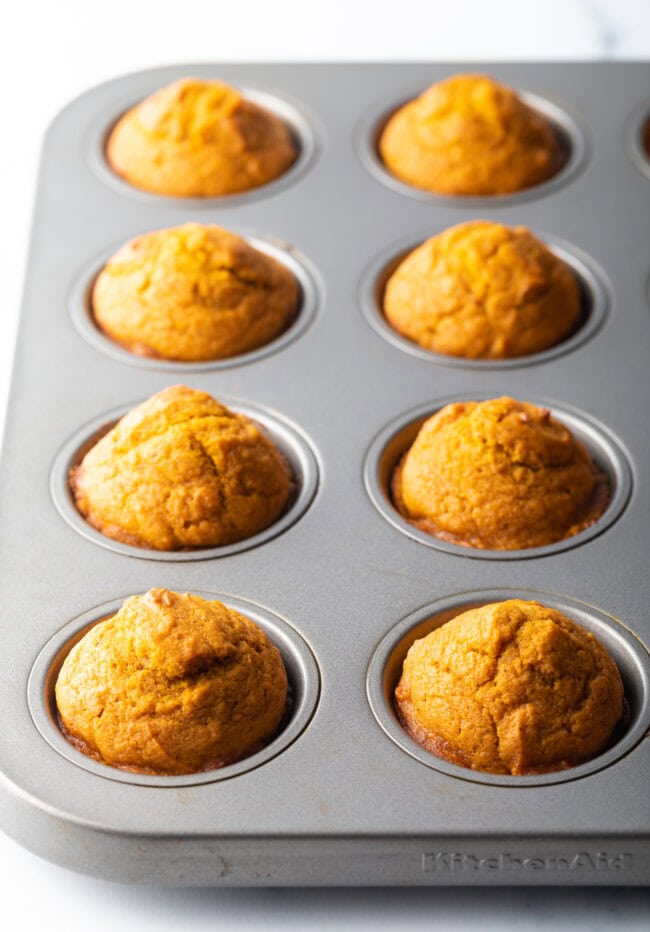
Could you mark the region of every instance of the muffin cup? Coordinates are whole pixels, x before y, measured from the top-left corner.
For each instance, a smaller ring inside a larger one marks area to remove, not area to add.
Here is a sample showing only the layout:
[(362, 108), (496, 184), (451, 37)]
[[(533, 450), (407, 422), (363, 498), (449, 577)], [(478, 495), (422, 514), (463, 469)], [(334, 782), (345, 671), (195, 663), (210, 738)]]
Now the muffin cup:
[(388, 424), (373, 440), (366, 455), (364, 466), (364, 481), (367, 493), (374, 505), (386, 520), (405, 535), (425, 545), (447, 553), (472, 559), (495, 560), (513, 560), (538, 558), (555, 554), (578, 546), (599, 535), (620, 517), (630, 496), (632, 487), (632, 472), (621, 447), (607, 429), (594, 419), (572, 408), (541, 399), (529, 398), (525, 400), (541, 407), (549, 408), (552, 415), (565, 425), (587, 448), (597, 466), (607, 475), (610, 488), (610, 500), (603, 513), (594, 523), (572, 536), (544, 546), (513, 550), (498, 550), (480, 549), (448, 542), (419, 529), (402, 516), (393, 503), (390, 488), (393, 473), (400, 460), (413, 443), (423, 423), (447, 404), (466, 401), (480, 401), (497, 396), (480, 393), (447, 397), (413, 409)]
[[(422, 764), (453, 777), (494, 786), (511, 787), (545, 786), (580, 779), (608, 767), (632, 751), (646, 733), (650, 724), (650, 656), (646, 648), (622, 622), (592, 606), (567, 597), (533, 590), (495, 589), (464, 592), (426, 605), (404, 618), (385, 636), (376, 649), (369, 664), (366, 681), (367, 697), (376, 720), (388, 737), (403, 750)], [(596, 636), (614, 659), (623, 681), (625, 710), (623, 723), (617, 728), (605, 750), (587, 762), (564, 770), (528, 776), (513, 776), (476, 771), (452, 763), (436, 756), (419, 745), (400, 725), (393, 703), (394, 690), (401, 675), (404, 660), (412, 643), (465, 611), (482, 605), (514, 598), (538, 601), (547, 606), (558, 610)]]
[(404, 336), (389, 324), (383, 311), (384, 295), (388, 280), (405, 258), (431, 235), (431, 231), (417, 240), (410, 237), (395, 244), (376, 258), (363, 276), (359, 298), (362, 312), (373, 329), (394, 346), (419, 359), (445, 366), (474, 369), (511, 369), (547, 362), (575, 350), (596, 334), (605, 322), (609, 310), (611, 289), (605, 285), (605, 274), (586, 254), (563, 240), (533, 231), (550, 251), (568, 266), (576, 278), (580, 292), (581, 312), (578, 323), (570, 335), (548, 349), (527, 355), (500, 359), (475, 359), (430, 351)]
[(359, 125), (356, 135), (356, 147), (359, 158), (366, 169), (380, 182), (396, 192), (441, 207), (482, 208), (486, 206), (510, 206), (539, 198), (553, 193), (573, 180), (586, 164), (589, 150), (585, 131), (575, 116), (571, 115), (564, 105), (530, 92), (517, 90), (518, 95), (524, 103), (546, 119), (554, 129), (564, 160), (557, 172), (546, 181), (514, 193), (494, 195), (449, 195), (432, 193), (403, 182), (389, 171), (380, 157), (378, 143), (384, 128), (395, 112), (421, 94), (423, 89), (420, 85), (410, 93), (404, 93), (387, 110), (385, 102)]
[(226, 606), (244, 615), (258, 625), (280, 652), (287, 673), (289, 692), (287, 710), (277, 733), (263, 749), (237, 762), (218, 769), (174, 776), (144, 774), (120, 769), (98, 761), (86, 755), (67, 740), (58, 723), (55, 695), (56, 680), (67, 655), (90, 628), (115, 614), (128, 596), (98, 606), (70, 621), (49, 640), (37, 657), (28, 679), (28, 704), (33, 721), (43, 738), (63, 757), (85, 770), (104, 778), (124, 783), (160, 787), (181, 787), (215, 782), (230, 779), (265, 764), (289, 747), (306, 728), (314, 713), (320, 693), (320, 675), (314, 656), (301, 635), (287, 622), (265, 608), (242, 599), (219, 593), (198, 591), (191, 593), (205, 599), (222, 601)]
[(114, 340), (102, 331), (96, 323), (92, 306), (92, 293), (97, 278), (105, 265), (123, 243), (116, 243), (87, 265), (75, 281), (68, 300), (70, 316), (77, 330), (90, 345), (117, 361), (149, 370), (172, 371), (179, 374), (206, 371), (218, 371), (254, 363), (280, 351), (299, 338), (313, 323), (321, 303), (322, 286), (315, 268), (299, 251), (289, 244), (272, 237), (246, 233), (239, 233), (249, 245), (280, 263), (290, 271), (298, 283), (300, 294), (298, 311), (294, 319), (278, 337), (254, 350), (225, 358), (192, 362), (145, 356), (131, 351)]
[(640, 103), (632, 112), (626, 121), (624, 133), (624, 142), (627, 153), (632, 162), (636, 167), (646, 178), (650, 179), (650, 97)]
[[(142, 93), (135, 97), (131, 95), (97, 113), (84, 140), (84, 155), (87, 163), (99, 179), (121, 195), (131, 197), (151, 206), (165, 204), (194, 210), (201, 206), (213, 211), (215, 207), (231, 207), (244, 206), (260, 199), (280, 193), (292, 185), (312, 167), (320, 150), (319, 137), (313, 115), (307, 115), (298, 103), (267, 90), (249, 87), (238, 87), (239, 91), (243, 97), (279, 117), (289, 130), (297, 151), (297, 158), (287, 171), (275, 179), (248, 191), (213, 197), (179, 197), (152, 193), (135, 187), (115, 172), (106, 156), (107, 141), (114, 127), (124, 114), (157, 90), (158, 86), (143, 86)], [(204, 77), (210, 78), (201, 67), (196, 69)]]
[(183, 550), (165, 551), (133, 546), (107, 537), (89, 524), (77, 509), (69, 482), (70, 470), (80, 463), (87, 451), (139, 402), (109, 412), (88, 424), (72, 436), (60, 451), (53, 464), (50, 476), (50, 492), (56, 508), (67, 523), (85, 538), (105, 548), (129, 557), (167, 562), (182, 562), (204, 560), (234, 555), (268, 542), (290, 528), (305, 512), (313, 500), (319, 481), (317, 459), (309, 443), (296, 426), (268, 409), (226, 398), (219, 399), (238, 414), (242, 414), (257, 424), (281, 452), (289, 463), (296, 489), (285, 510), (278, 520), (260, 532), (235, 543), (222, 546)]

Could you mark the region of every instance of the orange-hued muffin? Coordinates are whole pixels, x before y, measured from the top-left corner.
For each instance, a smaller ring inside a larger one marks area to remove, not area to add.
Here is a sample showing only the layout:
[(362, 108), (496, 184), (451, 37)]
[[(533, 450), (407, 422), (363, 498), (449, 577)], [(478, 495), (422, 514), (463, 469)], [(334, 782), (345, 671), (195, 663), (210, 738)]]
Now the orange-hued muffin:
[(107, 157), (112, 168), (134, 186), (153, 193), (171, 196), (212, 197), (247, 191), (271, 181), (284, 173), (297, 158), (297, 150), (288, 128), (277, 116), (241, 96), (238, 91), (221, 82), (186, 78), (177, 81), (153, 94), (125, 114), (111, 131), (107, 144)]
[(254, 248), (245, 240), (217, 226), (189, 223), (177, 228), (160, 230), (137, 237), (126, 244), (104, 266), (93, 287), (92, 308), (96, 322), (107, 335), (134, 353), (173, 360), (198, 361), (227, 358), (261, 347), (281, 334), (296, 316), (300, 293), (296, 278), (283, 264)]
[(444, 354), (469, 358), (495, 359), (521, 356), (546, 350), (564, 339), (576, 328), (581, 312), (580, 291), (575, 277), (570, 268), (524, 227), (512, 228), (488, 221), (471, 221), (451, 228), (420, 245), (403, 260), (387, 282), (384, 297), (384, 313), (389, 323), (400, 333), (427, 350)]
[(226, 408), (205, 392), (176, 385), (159, 392), (127, 414), (87, 451), (81, 462), (71, 470), (70, 483), (77, 508), (91, 525), (108, 537), (131, 545), (159, 550), (173, 550), (227, 545), (245, 539), (265, 529), (283, 513), (293, 491), (291, 470), (282, 454), (251, 420)]
[(623, 714), (623, 686), (617, 666), (599, 640), (560, 612), (536, 602), (515, 599), (486, 605), (462, 613), (412, 645), (404, 662), (402, 675), (395, 692), (396, 709), (404, 727), (418, 743), (437, 756), (473, 770), (502, 774), (523, 775), (558, 771), (587, 761), (605, 748)]
[(440, 410), (423, 424), (414, 442), (394, 471), (392, 482), (393, 499), (399, 512), (417, 527), (445, 541), (479, 549), (511, 550), (543, 546), (570, 537), (592, 524), (604, 510), (610, 494), (606, 477), (594, 464), (586, 448), (548, 410), (504, 397), (487, 401), (451, 403)]
[(77, 748), (96, 760), (122, 769), (155, 774), (184, 774), (222, 767), (255, 753), (275, 735), (284, 714), (287, 697), (287, 675), (279, 652), (255, 623), (220, 602), (155, 588), (144, 595), (128, 598), (116, 615), (92, 627), (68, 654), (58, 675), (55, 691), (59, 719), (65, 735)]
[(450, 195), (496, 195), (512, 193), (541, 183), (556, 173), (565, 162), (565, 153), (551, 124), (540, 114), (528, 106), (510, 89), (483, 75), (459, 74), (434, 84), (419, 97), (400, 108), (387, 122), (379, 141), (380, 154), (387, 168), (402, 181), (429, 192)]

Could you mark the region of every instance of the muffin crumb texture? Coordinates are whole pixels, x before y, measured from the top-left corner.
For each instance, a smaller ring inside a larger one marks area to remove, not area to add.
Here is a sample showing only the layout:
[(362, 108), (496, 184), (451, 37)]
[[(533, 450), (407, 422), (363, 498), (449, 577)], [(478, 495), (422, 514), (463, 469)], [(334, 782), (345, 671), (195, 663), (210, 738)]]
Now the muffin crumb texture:
[(98, 326), (111, 338), (132, 352), (146, 356), (191, 362), (227, 358), (257, 349), (279, 336), (289, 325), (297, 314), (299, 299), (298, 284), (292, 273), (278, 261), (254, 248), (245, 240), (217, 226), (188, 223), (178, 228), (160, 230), (137, 237), (125, 245), (106, 263), (95, 283), (92, 296), (93, 313)]
[(221, 546), (240, 541), (265, 529), (281, 516), (290, 499), (294, 485), (288, 463), (271, 441), (246, 417), (231, 411), (206, 393), (181, 386), (174, 386), (161, 391), (128, 413), (87, 452), (79, 464), (71, 469), (70, 484), (77, 508), (90, 524), (106, 536), (131, 545), (159, 550), (172, 550)]
[(255, 623), (219, 602), (155, 588), (143, 596), (128, 598), (116, 615), (92, 627), (72, 649), (63, 664), (56, 683), (56, 701), (62, 730), (71, 743), (90, 757), (117, 768), (151, 774), (184, 774), (222, 767), (257, 752), (275, 735), (285, 711), (287, 696), (287, 677), (280, 654)]
[(512, 228), (486, 221), (472, 221), (451, 228), (421, 244), (403, 260), (387, 282), (384, 297), (384, 312), (388, 321), (398, 332), (427, 350), (449, 355), (480, 359), (496, 359), (521, 356), (546, 350), (570, 335), (578, 323), (581, 311), (580, 291), (575, 277), (570, 268), (524, 227)]
[(396, 709), (404, 727), (418, 743), (435, 755), (463, 767), (495, 774), (528, 775), (557, 771), (581, 764), (604, 750), (623, 714), (623, 685), (615, 662), (596, 638), (561, 613), (538, 603), (514, 599), (468, 610), (413, 644), (404, 662), (403, 673), (395, 692)]
[(110, 134), (107, 145), (107, 157), (112, 168), (134, 186), (156, 194), (184, 197), (213, 197), (246, 191), (267, 183), (282, 175), (295, 161), (297, 152), (289, 130), (277, 116), (243, 97), (234, 89), (219, 81), (206, 81), (195, 78), (186, 78), (177, 81), (155, 93), (127, 112), (118, 122)]
[(398, 178), (415, 187), (434, 193), (460, 196), (509, 194), (540, 184), (558, 172), (566, 158), (554, 129), (544, 117), (524, 103), (516, 93), (487, 76), (471, 74), (458, 74), (433, 85), (419, 97), (400, 108), (388, 121), (379, 139), (379, 150), (386, 167)]
[(418, 528), (443, 540), (469, 547), (499, 550), (512, 550), (543, 546), (568, 538), (589, 526), (602, 514), (609, 498), (608, 478), (594, 464), (586, 448), (548, 410), (505, 397), (481, 402), (462, 402), (446, 405), (423, 424), (415, 440), (394, 471), (392, 481), (393, 500), (399, 512)]

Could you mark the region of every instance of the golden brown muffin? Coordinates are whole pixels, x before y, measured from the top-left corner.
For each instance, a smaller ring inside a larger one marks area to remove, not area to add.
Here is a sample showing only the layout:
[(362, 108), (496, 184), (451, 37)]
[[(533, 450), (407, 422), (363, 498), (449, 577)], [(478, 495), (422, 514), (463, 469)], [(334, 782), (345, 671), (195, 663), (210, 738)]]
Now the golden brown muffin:
[(280, 654), (255, 623), (219, 602), (155, 588), (146, 594), (127, 599), (116, 615), (92, 627), (68, 654), (56, 681), (56, 703), (64, 733), (75, 746), (88, 755), (111, 766), (144, 773), (183, 774), (221, 767), (247, 757), (265, 745), (275, 735), (285, 710), (287, 695), (287, 677)]
[(296, 316), (300, 290), (295, 278), (284, 265), (254, 248), (245, 240), (219, 227), (188, 223), (180, 227), (157, 231), (137, 237), (126, 244), (104, 266), (93, 288), (92, 303), (95, 321), (107, 335), (134, 353), (174, 360), (195, 361), (227, 358), (256, 349), (280, 335)]
[(175, 385), (158, 393), (128, 413), (86, 453), (80, 464), (71, 469), (70, 482), (76, 506), (89, 523), (106, 536), (136, 546), (160, 550), (173, 550), (226, 545), (250, 537), (272, 524), (284, 511), (293, 490), (291, 471), (284, 457), (251, 420), (224, 407), (207, 393)]
[(393, 501), (401, 514), (417, 527), (445, 541), (481, 549), (509, 550), (543, 546), (570, 537), (592, 524), (604, 510), (609, 494), (607, 479), (595, 466), (586, 448), (545, 409), (506, 397), (485, 401), (448, 404), (426, 421), (392, 476)]
[(579, 286), (571, 270), (524, 227), (512, 228), (486, 221), (471, 221), (451, 228), (423, 243), (405, 258), (387, 282), (384, 298), (384, 313), (389, 323), (400, 333), (427, 350), (454, 356), (489, 359), (523, 356), (545, 350), (561, 341), (575, 329), (581, 313)]
[(381, 135), (379, 143), (380, 154), (388, 169), (402, 181), (426, 191), (448, 195), (495, 195), (512, 193), (539, 184), (552, 176), (562, 167), (565, 157), (554, 129), (544, 117), (529, 107), (510, 89), (483, 75), (459, 74), (434, 84), (419, 97), (403, 106), (390, 118)]
[(107, 143), (107, 157), (112, 168), (134, 186), (153, 193), (171, 196), (213, 197), (250, 190), (273, 180), (285, 172), (295, 161), (297, 152), (289, 130), (277, 116), (241, 96), (236, 90), (221, 82), (186, 78), (177, 81), (153, 94), (125, 114), (112, 130)]
[(604, 749), (623, 715), (623, 687), (617, 665), (595, 637), (557, 611), (537, 603), (513, 599), (468, 610), (413, 644), (404, 663), (402, 676), (395, 692), (396, 706), (401, 722), (414, 739), (432, 753), (461, 766), (492, 773), (522, 775), (562, 770), (586, 761)]

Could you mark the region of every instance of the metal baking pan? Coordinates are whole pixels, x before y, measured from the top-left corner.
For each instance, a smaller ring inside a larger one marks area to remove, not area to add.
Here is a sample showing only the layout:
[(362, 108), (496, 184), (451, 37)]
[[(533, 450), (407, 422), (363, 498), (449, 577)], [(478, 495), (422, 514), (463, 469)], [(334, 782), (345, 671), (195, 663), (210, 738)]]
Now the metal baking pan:
[[(2, 579), (0, 620), (5, 672), (0, 681), (3, 734), (0, 750), (0, 825), (35, 853), (77, 870), (118, 880), (195, 885), (368, 884), (640, 885), (650, 882), (650, 710), (648, 529), (650, 525), (650, 435), (648, 431), (650, 172), (639, 142), (649, 108), (650, 70), (646, 64), (420, 64), (357, 65), (196, 65), (158, 69), (113, 80), (79, 97), (58, 116), (46, 135), (9, 412), (0, 486)], [(256, 619), (283, 651), (293, 689), (293, 712), (283, 732), (261, 753), (222, 771), (170, 778), (125, 773), (91, 761), (61, 739), (52, 714), (52, 681), (66, 648), (88, 625), (114, 611), (123, 598), (156, 586), (214, 594)], [(427, 755), (401, 731), (389, 697), (403, 656), (413, 638), (466, 607), (513, 594), (557, 606), (601, 637), (619, 664), (631, 712), (617, 743), (591, 762), (559, 773), (514, 778), (470, 772)], [(100, 539), (71, 508), (65, 481), (67, 467), (85, 441), (135, 403), (178, 381), (204, 390), (257, 418), (288, 455), (301, 488), (282, 525), (240, 547), (162, 556)], [(424, 416), (451, 399), (502, 395), (545, 403), (585, 441), (612, 483), (612, 503), (599, 523), (562, 545), (514, 553), (481, 553), (427, 539), (395, 514), (386, 496), (386, 476)], [(94, 276), (113, 248), (136, 234), (189, 221), (217, 223), (240, 233), (291, 266), (301, 282), (304, 305), (294, 328), (263, 351), (223, 363), (184, 365), (132, 357), (101, 336), (88, 317), (87, 295)], [(387, 329), (376, 306), (387, 268), (405, 249), (454, 224), (477, 217), (528, 226), (572, 264), (583, 289), (584, 327), (553, 351), (520, 360), (477, 364), (421, 352)], [(521, 194), (491, 199), (435, 197), (407, 188), (386, 174), (376, 156), (376, 133), (390, 111), (436, 80), (461, 70), (484, 71), (517, 89), (552, 120), (572, 152), (559, 177)], [(300, 146), (300, 159), (282, 179), (245, 195), (205, 200), (164, 198), (137, 191), (111, 173), (102, 153), (107, 130), (126, 108), (172, 80), (188, 74), (222, 78), (274, 110), (289, 124)]]

